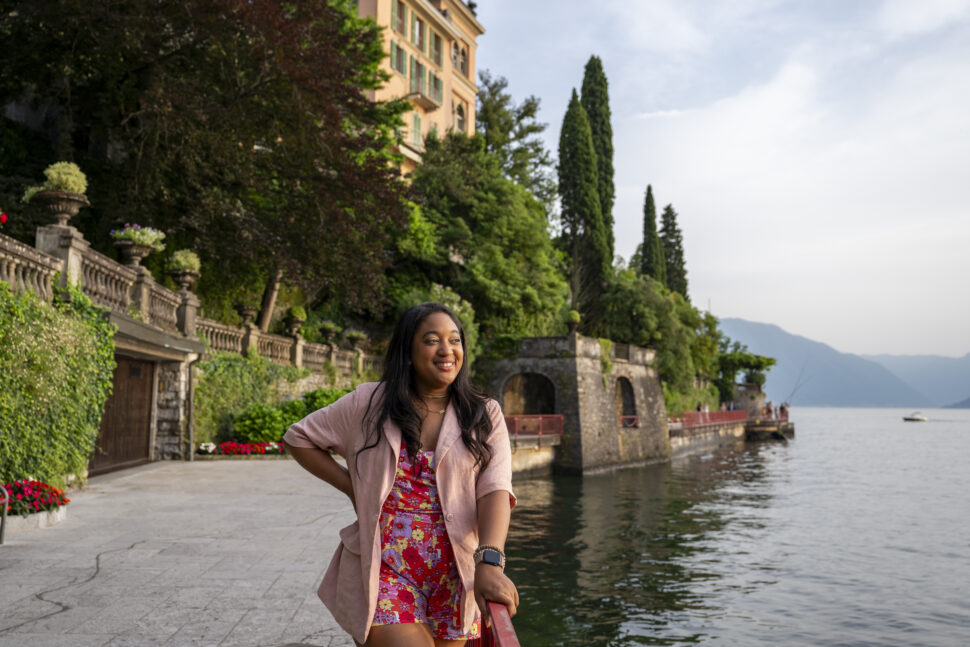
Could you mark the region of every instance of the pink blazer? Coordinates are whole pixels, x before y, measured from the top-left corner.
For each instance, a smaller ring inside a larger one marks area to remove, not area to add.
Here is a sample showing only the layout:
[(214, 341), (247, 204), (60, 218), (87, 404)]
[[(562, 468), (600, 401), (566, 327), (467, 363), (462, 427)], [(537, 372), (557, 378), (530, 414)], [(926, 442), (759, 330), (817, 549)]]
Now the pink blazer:
[[(345, 458), (355, 492), (358, 520), (339, 531), (341, 541), (318, 591), (319, 596), (341, 627), (360, 643), (365, 643), (376, 608), (382, 547), (378, 530), (381, 508), (392, 487), (402, 440), (401, 430), (393, 423), (386, 423), (377, 446), (356, 455), (365, 442), (363, 419), (370, 396), (378, 387), (378, 383), (366, 383), (329, 406), (314, 412), (289, 428), (283, 439), (292, 446), (330, 450)], [(506, 425), (499, 404), (491, 399), (487, 404), (493, 431), (487, 442), (493, 453), (488, 467), (475, 479), (474, 459), (461, 440), (458, 420), (452, 405), (447, 408), (437, 444), (435, 457), (437, 485), (449, 538), (452, 544), (463, 588), (462, 605), (463, 631), (468, 632), (477, 612), (473, 594), (474, 567), (473, 554), (478, 545), (477, 518), (477, 499), (497, 490), (509, 491), (511, 506), (516, 505), (511, 485), (511, 449)]]

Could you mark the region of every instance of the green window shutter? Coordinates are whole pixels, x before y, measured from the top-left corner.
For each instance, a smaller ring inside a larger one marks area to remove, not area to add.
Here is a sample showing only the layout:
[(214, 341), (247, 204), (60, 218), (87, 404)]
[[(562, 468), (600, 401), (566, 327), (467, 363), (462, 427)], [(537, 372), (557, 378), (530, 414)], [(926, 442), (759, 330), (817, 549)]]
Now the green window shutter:
[(392, 0), (391, 4), (392, 8), (392, 19), (391, 23), (392, 27), (392, 30), (396, 30), (398, 26), (398, 4), (397, 0)]
[(397, 47), (396, 43), (392, 39), (391, 43), (390, 54), (390, 60), (392, 69), (397, 70)]

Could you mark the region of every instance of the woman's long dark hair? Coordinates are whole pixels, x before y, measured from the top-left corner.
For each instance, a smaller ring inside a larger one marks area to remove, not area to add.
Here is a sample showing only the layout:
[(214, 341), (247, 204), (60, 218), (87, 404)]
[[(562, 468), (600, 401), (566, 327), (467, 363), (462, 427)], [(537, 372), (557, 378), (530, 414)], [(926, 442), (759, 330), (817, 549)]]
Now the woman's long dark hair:
[(492, 453), (486, 442), (492, 431), (492, 424), (487, 409), (486, 396), (470, 385), (465, 333), (461, 322), (451, 309), (442, 303), (428, 302), (409, 308), (398, 321), (386, 353), (383, 375), (377, 389), (372, 393), (364, 418), (364, 426), (367, 436), (364, 447), (358, 451), (355, 460), (364, 451), (378, 445), (384, 422), (391, 420), (399, 426), (409, 454), (414, 457), (420, 449), (421, 417), (413, 402), (420, 397), (416, 384), (411, 358), (414, 337), (421, 323), (431, 314), (444, 313), (452, 319), (459, 332), (463, 353), (463, 360), (457, 376), (447, 389), (461, 429), (462, 440), (482, 471), (488, 465)]

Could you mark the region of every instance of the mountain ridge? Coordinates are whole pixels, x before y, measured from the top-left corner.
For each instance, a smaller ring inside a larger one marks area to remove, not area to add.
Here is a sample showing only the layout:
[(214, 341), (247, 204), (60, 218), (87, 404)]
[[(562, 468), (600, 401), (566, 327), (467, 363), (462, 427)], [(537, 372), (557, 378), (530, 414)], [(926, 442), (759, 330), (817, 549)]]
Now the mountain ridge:
[(765, 386), (766, 397), (773, 402), (791, 401), (794, 405), (813, 406), (905, 407), (931, 407), (935, 401), (879, 363), (854, 354), (840, 352), (823, 343), (790, 333), (776, 325), (749, 321), (736, 318), (719, 319), (721, 330), (729, 337), (747, 346), (751, 352), (776, 358), (777, 362), (768, 374)]

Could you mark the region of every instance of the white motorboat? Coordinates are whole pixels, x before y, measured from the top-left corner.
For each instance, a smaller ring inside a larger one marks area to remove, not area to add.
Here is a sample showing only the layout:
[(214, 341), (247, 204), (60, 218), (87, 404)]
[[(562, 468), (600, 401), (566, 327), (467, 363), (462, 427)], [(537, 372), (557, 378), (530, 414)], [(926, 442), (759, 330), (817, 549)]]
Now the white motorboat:
[(904, 421), (917, 422), (927, 422), (928, 418), (919, 411), (915, 411), (908, 416), (904, 416), (903, 419)]

